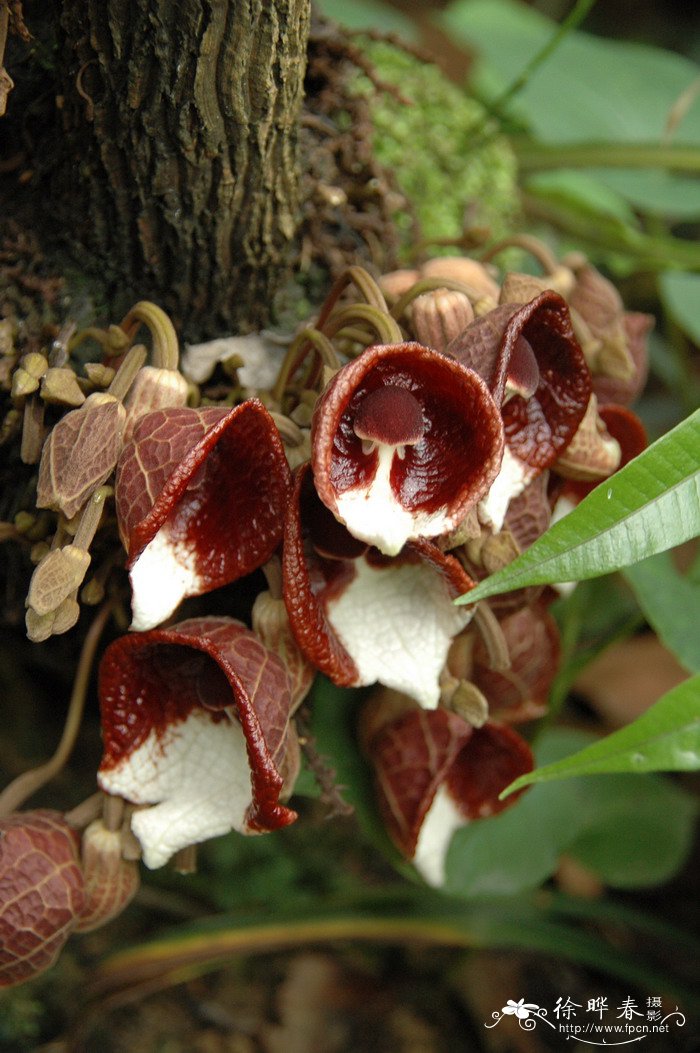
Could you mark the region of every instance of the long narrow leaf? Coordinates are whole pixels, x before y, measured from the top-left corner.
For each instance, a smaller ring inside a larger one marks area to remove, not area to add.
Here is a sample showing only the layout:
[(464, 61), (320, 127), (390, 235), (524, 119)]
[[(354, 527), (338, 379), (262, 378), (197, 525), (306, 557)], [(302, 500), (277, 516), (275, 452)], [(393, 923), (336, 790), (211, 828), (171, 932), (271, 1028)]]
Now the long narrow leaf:
[(625, 575), (647, 620), (664, 644), (670, 649), (689, 672), (700, 673), (700, 585), (679, 574), (669, 553), (660, 553), (655, 556), (627, 569)]
[(537, 769), (515, 780), (503, 793), (503, 798), (526, 785), (577, 776), (607, 773), (635, 773), (657, 771), (687, 771), (700, 769), (700, 674), (685, 681), (670, 691), (633, 723), (568, 757)]
[(354, 901), (306, 908), (288, 904), (263, 920), (260, 915), (216, 917), (190, 928), (173, 932), (170, 937), (121, 951), (104, 960), (94, 972), (89, 992), (94, 1006), (126, 1004), (146, 991), (162, 989), (222, 967), (236, 955), (249, 955), (342, 941), (360, 941), (378, 944), (421, 944), (458, 948), (498, 948), (539, 952), (586, 966), (652, 990), (662, 985), (693, 1005), (698, 1001), (687, 981), (610, 944), (607, 940), (568, 920), (566, 902), (559, 898), (552, 903), (527, 897), (510, 900), (463, 902), (425, 890), (389, 889), (386, 896), (357, 896)]
[(602, 483), (569, 514), (554, 525), (525, 552), (507, 566), (490, 577), (456, 602), (471, 603), (504, 592), (530, 585), (587, 579), (626, 567), (656, 553), (664, 551), (700, 534), (700, 409), (689, 417), (610, 478)]

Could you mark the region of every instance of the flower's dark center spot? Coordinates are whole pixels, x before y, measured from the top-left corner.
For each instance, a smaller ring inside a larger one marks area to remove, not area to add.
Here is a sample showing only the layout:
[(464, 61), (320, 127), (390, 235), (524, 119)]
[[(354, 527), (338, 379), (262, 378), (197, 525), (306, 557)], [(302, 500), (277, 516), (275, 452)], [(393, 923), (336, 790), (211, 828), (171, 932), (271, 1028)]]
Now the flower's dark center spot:
[(408, 445), (414, 445), (422, 439), (425, 429), (421, 404), (408, 390), (392, 385), (386, 385), (373, 391), (363, 398), (356, 412), (353, 426), (356, 435), (362, 440), (363, 450), (367, 453), (380, 443), (397, 448), (398, 455), (403, 457), (403, 448)]

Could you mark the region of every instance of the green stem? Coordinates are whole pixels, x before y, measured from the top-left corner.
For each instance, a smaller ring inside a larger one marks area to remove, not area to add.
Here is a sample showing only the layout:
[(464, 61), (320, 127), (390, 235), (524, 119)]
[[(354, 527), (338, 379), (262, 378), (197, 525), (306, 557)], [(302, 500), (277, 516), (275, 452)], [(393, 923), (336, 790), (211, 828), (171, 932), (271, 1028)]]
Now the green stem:
[(313, 327), (307, 327), (298, 334), (289, 346), (277, 376), (271, 395), (276, 404), (281, 406), (285, 392), (290, 380), (300, 367), (309, 351), (313, 349), (317, 352), (322, 362), (331, 369), (336, 370), (340, 368), (340, 361), (332, 344), (326, 336)]
[(597, 0), (577, 0), (569, 15), (565, 18), (542, 48), (533, 56), (520, 73), (511, 83), (500, 96), (495, 99), (488, 107), (489, 115), (497, 118), (501, 118), (506, 107), (512, 100), (526, 85), (536, 71), (549, 57), (556, 49), (564, 38), (581, 24)]
[(696, 174), (700, 171), (700, 147), (689, 144), (631, 143), (593, 142), (552, 144), (517, 138), (511, 141), (522, 172), (562, 168), (602, 167), (609, 168), (663, 168), (675, 171)]
[(338, 310), (325, 322), (324, 329), (325, 334), (330, 337), (340, 333), (347, 326), (357, 322), (369, 324), (375, 331), (381, 342), (386, 344), (401, 343), (404, 339), (400, 329), (395, 320), (385, 311), (366, 303), (354, 303)]
[(691, 271), (700, 270), (700, 247), (697, 243), (670, 236), (665, 237), (649, 235), (601, 216), (592, 217), (583, 215), (528, 194), (522, 194), (522, 207), (529, 217), (546, 222), (586, 243), (633, 257), (638, 265), (655, 270), (662, 270), (675, 267)]

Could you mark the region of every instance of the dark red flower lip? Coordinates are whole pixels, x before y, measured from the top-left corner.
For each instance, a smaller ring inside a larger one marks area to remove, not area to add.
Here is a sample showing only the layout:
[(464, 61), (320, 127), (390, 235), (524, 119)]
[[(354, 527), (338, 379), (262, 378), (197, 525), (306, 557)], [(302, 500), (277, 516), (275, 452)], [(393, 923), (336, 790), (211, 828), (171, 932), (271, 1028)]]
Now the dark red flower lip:
[(116, 499), (119, 527), (127, 550), (133, 590), (134, 628), (150, 629), (169, 616), (183, 597), (205, 593), (248, 574), (268, 560), (280, 542), (290, 486), (290, 474), (282, 442), (272, 418), (259, 400), (253, 398), (232, 409), (175, 407), (148, 413), (138, 424), (119, 461), (116, 480)]
[[(591, 375), (574, 332), (566, 302), (555, 292), (547, 290), (525, 305), (503, 304), (475, 321), (448, 347), (448, 352), (465, 365), (478, 371), (485, 381), (502, 411), (507, 443), (511, 453), (519, 460), (540, 471), (550, 466), (565, 448), (575, 433), (588, 405), (591, 392)], [(535, 364), (539, 375), (535, 385)], [(513, 371), (513, 383), (508, 382)]]
[(501, 417), (483, 379), (447, 356), (414, 342), (370, 347), (336, 374), (317, 403), (312, 424), (312, 463), (316, 487), (323, 502), (355, 537), (393, 556), (410, 538), (439, 536), (456, 526), (485, 493), (500, 469), (504, 441)]

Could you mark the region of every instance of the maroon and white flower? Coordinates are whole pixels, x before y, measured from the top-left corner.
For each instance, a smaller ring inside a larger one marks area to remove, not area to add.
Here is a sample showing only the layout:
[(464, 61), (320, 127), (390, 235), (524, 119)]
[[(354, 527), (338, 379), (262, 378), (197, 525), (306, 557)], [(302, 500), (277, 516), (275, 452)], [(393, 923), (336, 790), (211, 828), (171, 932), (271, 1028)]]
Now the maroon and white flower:
[(244, 833), (273, 830), (293, 822), (295, 814), (280, 803), (289, 733), (290, 684), (282, 662), (239, 622), (226, 618), (191, 619), (170, 628), (123, 636), (110, 645), (101, 663), (99, 680), (104, 750), (97, 781), (104, 790), (142, 806), (132, 815), (132, 829), (141, 844), (145, 865), (156, 869), (181, 848), (235, 829)]
[(497, 407), (480, 375), (438, 352), (411, 342), (402, 344), (372, 346), (336, 373), (317, 403), (312, 424), (312, 463), (316, 488), (322, 501), (355, 537), (389, 555), (396, 555), (409, 539), (440, 536), (454, 528), (486, 493), (499, 471), (503, 450), (503, 428)]
[(534, 761), (528, 744), (509, 727), (491, 721), (476, 729), (455, 713), (442, 709), (429, 711), (408, 707), (403, 713), (379, 728), (367, 743), (366, 749), (374, 769), (378, 805), (388, 831), (400, 851), (413, 862), (428, 883), (437, 886), (443, 885), (446, 854), (454, 831), (471, 821), (496, 814), (514, 802), (516, 794), (501, 802), (498, 796), (516, 777), (532, 769)]
[(467, 624), (473, 614), (469, 608), (455, 606), (453, 600), (474, 585), (456, 559), (441, 552), (426, 539), (407, 543), (398, 557), (389, 558), (354, 538), (331, 514), (318, 498), (308, 465), (298, 471), (286, 523), (283, 556), (283, 588), (290, 624), (302, 651), (313, 664), (338, 685), (360, 686), (378, 682), (410, 695), (422, 705), (433, 708), (439, 702), (439, 678), (452, 639)]
[(185, 597), (203, 594), (246, 575), (268, 560), (281, 540), (283, 515), (289, 493), (290, 476), (282, 442), (270, 415), (259, 400), (253, 398), (232, 409), (176, 407), (147, 413), (135, 427), (133, 439), (124, 449), (117, 468), (116, 501), (120, 532), (127, 551), (132, 591), (133, 629), (146, 630), (164, 621)]
[(546, 291), (525, 305), (503, 304), (474, 321), (447, 348), (456, 359), (482, 375), (502, 413), (506, 442), (501, 471), (479, 507), (480, 519), (496, 531), (501, 529), (510, 500), (521, 492), (533, 478), (552, 465), (566, 448), (575, 434), (588, 406), (591, 392), (591, 375), (573, 330), (566, 302), (554, 291)]

